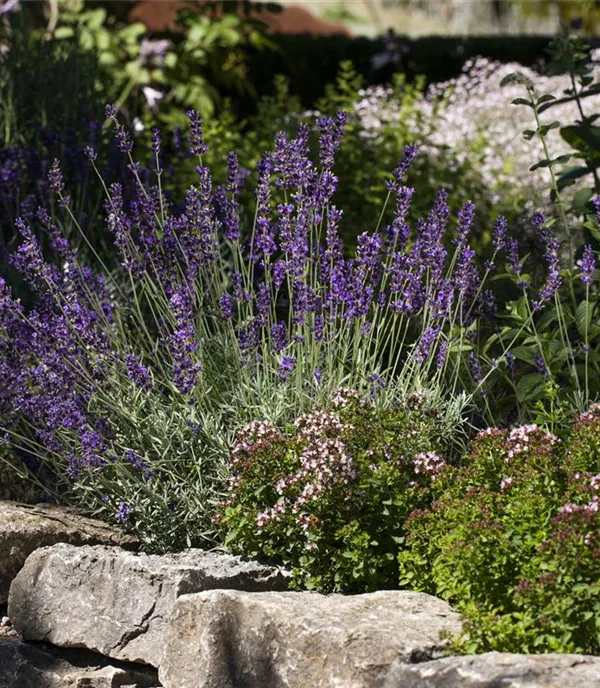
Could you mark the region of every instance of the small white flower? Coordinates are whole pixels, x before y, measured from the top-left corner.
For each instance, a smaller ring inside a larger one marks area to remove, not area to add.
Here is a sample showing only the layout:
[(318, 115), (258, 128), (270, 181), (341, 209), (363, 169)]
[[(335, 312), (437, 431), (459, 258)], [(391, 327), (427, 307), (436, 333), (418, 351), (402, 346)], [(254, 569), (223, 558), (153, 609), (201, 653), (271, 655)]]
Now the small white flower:
[(164, 97), (164, 93), (148, 86), (143, 86), (142, 91), (151, 110), (154, 110), (158, 102)]

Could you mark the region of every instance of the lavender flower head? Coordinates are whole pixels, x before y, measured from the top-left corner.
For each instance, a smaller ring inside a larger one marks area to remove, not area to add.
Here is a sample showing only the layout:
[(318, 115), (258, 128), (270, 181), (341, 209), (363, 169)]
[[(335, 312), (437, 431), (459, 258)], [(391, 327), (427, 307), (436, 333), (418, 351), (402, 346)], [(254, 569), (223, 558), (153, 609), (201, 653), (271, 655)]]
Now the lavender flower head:
[(192, 155), (202, 155), (208, 151), (208, 145), (205, 143), (204, 138), (202, 120), (198, 112), (190, 109), (186, 113), (188, 117), (190, 124), (189, 149)]
[(580, 270), (580, 277), (581, 281), (586, 287), (590, 287), (592, 285), (594, 277), (594, 272), (596, 268), (596, 261), (594, 253), (590, 245), (586, 245), (581, 259), (578, 263)]
[(560, 265), (558, 256), (559, 244), (555, 237), (553, 237), (545, 226), (545, 217), (540, 213), (536, 213), (531, 219), (531, 224), (537, 232), (544, 246), (545, 256), (547, 264), (547, 274), (546, 281), (539, 293), (537, 300), (533, 302), (533, 306), (534, 310), (538, 311), (542, 309), (544, 303), (549, 302), (561, 286), (562, 280), (560, 273)]
[(54, 159), (52, 164), (48, 173), (48, 179), (51, 190), (58, 194), (62, 192), (64, 188), (64, 182), (58, 159)]
[(506, 247), (507, 225), (507, 221), (505, 217), (499, 216), (496, 220), (494, 224), (493, 237), (492, 241), (492, 245), (495, 251), (501, 250)]
[(347, 123), (347, 114), (341, 111), (337, 113), (335, 120), (331, 117), (319, 119), (317, 123), (321, 130), (319, 142), (320, 149), (319, 152), (319, 161), (324, 168), (329, 170), (333, 167), (335, 155), (341, 144), (343, 137), (345, 127)]
[(129, 520), (133, 512), (133, 508), (125, 502), (120, 502), (118, 506), (117, 510), (115, 514), (115, 519), (121, 523), (125, 522)]
[(296, 359), (292, 356), (284, 356), (279, 365), (278, 374), (278, 380), (282, 383), (288, 380), (290, 375), (293, 371), (295, 367), (296, 363)]
[(125, 360), (128, 378), (138, 387), (146, 391), (152, 390), (152, 381), (148, 370), (144, 365), (140, 363), (134, 355), (128, 355)]
[(157, 156), (159, 155), (161, 147), (161, 143), (160, 130), (156, 127), (151, 130), (152, 132), (151, 145), (153, 153)]
[(398, 193), (401, 187), (402, 183), (406, 178), (409, 169), (412, 162), (418, 154), (418, 148), (413, 144), (407, 144), (404, 149), (402, 158), (400, 159), (396, 168), (393, 172), (393, 180), (387, 184), (389, 190), (393, 192)]

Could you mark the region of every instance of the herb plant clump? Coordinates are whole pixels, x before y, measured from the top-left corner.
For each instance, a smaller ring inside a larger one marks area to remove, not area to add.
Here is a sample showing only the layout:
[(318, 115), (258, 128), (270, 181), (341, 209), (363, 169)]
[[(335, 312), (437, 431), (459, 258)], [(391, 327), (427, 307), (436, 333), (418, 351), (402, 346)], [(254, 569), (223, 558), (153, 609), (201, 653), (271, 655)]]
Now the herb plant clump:
[(464, 651), (600, 653), (600, 564), (599, 515), (600, 493), (600, 406), (594, 405), (580, 417), (563, 440), (533, 424), (508, 430), (490, 429), (481, 432), (460, 467), (448, 467), (432, 486), (435, 500), (429, 509), (413, 512), (406, 524), (406, 547), (399, 555), (401, 585), (442, 596), (456, 606), (467, 619), (465, 636), (456, 643)]
[(315, 590), (359, 593), (398, 586), (397, 554), (402, 548), (405, 521), (412, 510), (427, 507), (431, 499), (431, 484), (446, 469), (446, 463), (438, 453), (442, 443), (439, 412), (432, 408), (424, 396), (413, 394), (402, 407), (385, 411), (359, 399), (357, 393), (341, 390), (333, 398), (331, 411), (319, 410), (300, 416), (287, 432), (281, 432), (269, 423), (255, 421), (240, 431), (232, 452), (232, 474), (227, 501), (223, 504), (221, 524), (228, 532), (226, 543), (236, 552), (252, 556), (262, 556), (292, 567), (296, 586)]

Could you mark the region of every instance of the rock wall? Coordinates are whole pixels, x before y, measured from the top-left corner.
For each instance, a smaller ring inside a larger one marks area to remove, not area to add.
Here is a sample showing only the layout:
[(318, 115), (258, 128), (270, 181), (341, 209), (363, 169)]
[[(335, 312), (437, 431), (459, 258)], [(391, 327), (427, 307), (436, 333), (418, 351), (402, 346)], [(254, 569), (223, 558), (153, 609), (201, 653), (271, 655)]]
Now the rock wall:
[[(600, 658), (574, 655), (525, 655), (494, 653), (466, 657), (448, 656), (448, 635), (460, 632), (461, 619), (446, 602), (425, 594), (406, 591), (387, 591), (351, 596), (286, 591), (290, 575), (285, 570), (225, 554), (195, 550), (161, 556), (134, 553), (116, 544), (123, 536), (102, 524), (92, 523), (67, 510), (33, 508), (0, 503), (0, 579), (10, 583), (8, 617), (0, 620), (0, 688), (315, 688), (557, 688), (565, 686), (600, 687)], [(95, 539), (112, 542), (111, 546), (84, 544)], [(57, 541), (48, 547), (48, 537)]]

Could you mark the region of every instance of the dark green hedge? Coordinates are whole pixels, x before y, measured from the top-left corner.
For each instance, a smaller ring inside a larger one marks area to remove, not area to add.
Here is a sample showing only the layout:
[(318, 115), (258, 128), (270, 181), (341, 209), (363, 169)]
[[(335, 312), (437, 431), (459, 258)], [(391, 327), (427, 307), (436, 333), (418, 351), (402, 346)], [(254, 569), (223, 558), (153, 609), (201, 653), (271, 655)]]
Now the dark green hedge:
[(429, 82), (442, 81), (457, 76), (466, 60), (479, 55), (504, 62), (516, 61), (524, 65), (542, 64), (546, 56), (545, 50), (551, 40), (550, 36), (425, 37), (416, 39), (402, 38), (396, 39), (404, 50), (400, 64), (375, 70), (372, 65), (372, 57), (386, 50), (383, 39), (351, 38), (342, 36), (314, 37), (303, 35), (277, 35), (273, 37), (278, 49), (275, 53), (262, 52), (251, 57), (250, 72), (252, 80), (263, 94), (269, 92), (275, 74), (285, 74), (290, 80), (292, 91), (301, 97), (303, 104), (309, 107), (323, 94), (325, 85), (335, 79), (341, 60), (351, 60), (368, 84), (386, 83), (395, 71), (404, 71), (410, 79), (422, 73)]

